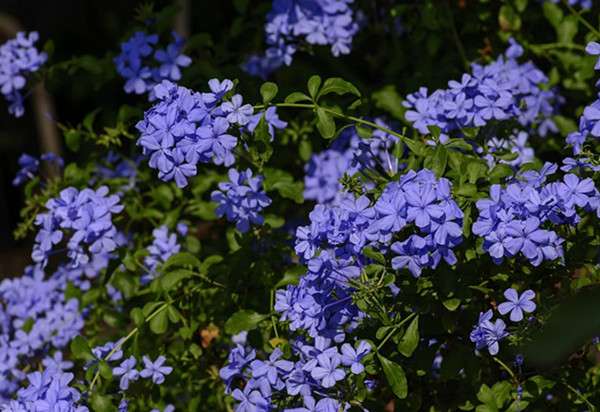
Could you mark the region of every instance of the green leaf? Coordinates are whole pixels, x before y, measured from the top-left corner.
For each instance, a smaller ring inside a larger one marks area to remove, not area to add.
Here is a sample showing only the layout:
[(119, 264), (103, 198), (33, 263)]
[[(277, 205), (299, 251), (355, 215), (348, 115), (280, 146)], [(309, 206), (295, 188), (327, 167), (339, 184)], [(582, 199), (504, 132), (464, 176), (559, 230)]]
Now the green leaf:
[(505, 4), (500, 8), (500, 12), (498, 17), (499, 25), (503, 31), (518, 31), (521, 26), (521, 19), (519, 15), (511, 5)]
[(562, 21), (564, 16), (562, 9), (556, 4), (549, 2), (544, 2), (543, 7), (543, 11), (544, 15), (549, 22), (557, 29)]
[(424, 156), (426, 153), (426, 149), (427, 149), (426, 145), (422, 142), (418, 140), (414, 139), (407, 138), (402, 140), (402, 141), (409, 149), (412, 152), (416, 155), (420, 157)]
[(265, 179), (263, 183), (263, 186), (267, 192), (275, 190), (283, 197), (294, 201), (299, 204), (304, 202), (303, 194), (304, 187), (302, 182), (296, 182), (291, 174), (280, 169), (270, 168), (265, 168), (264, 173)]
[(300, 277), (306, 273), (306, 267), (301, 265), (297, 265), (290, 268), (286, 270), (283, 277), (274, 287), (274, 289), (278, 289), (288, 285), (294, 284), (298, 284)]
[(192, 278), (195, 274), (193, 271), (186, 269), (178, 269), (173, 271), (166, 273), (160, 277), (160, 283), (164, 291), (168, 291), (172, 289), (180, 282), (185, 279)]
[(273, 148), (271, 142), (271, 137), (265, 117), (264, 113), (253, 133), (254, 139), (250, 142), (249, 149), (249, 153), (254, 164), (260, 169), (262, 169), (263, 165), (270, 159), (273, 153)]
[(83, 121), (83, 125), (86, 130), (91, 133), (94, 133), (93, 124), (98, 113), (100, 112), (101, 108), (98, 108), (93, 111), (89, 113), (85, 116)]
[(444, 173), (447, 166), (448, 158), (448, 151), (444, 145), (439, 144), (436, 147), (433, 157), (433, 163), (430, 167), (433, 172), (439, 177), (443, 176)]
[(493, 411), (497, 411), (496, 398), (495, 394), (490, 387), (485, 384), (483, 384), (480, 389), (477, 395), (478, 400), (484, 404), (488, 407)]
[(73, 355), (76, 359), (86, 360), (90, 360), (95, 359), (88, 344), (86, 340), (82, 336), (78, 335), (71, 341), (70, 346), (71, 351)]
[(320, 76), (316, 75), (314, 75), (309, 78), (307, 85), (309, 93), (312, 98), (312, 100), (316, 100), (317, 95), (321, 84), (321, 80)]
[(363, 254), (367, 257), (378, 263), (385, 264), (385, 256), (381, 253), (377, 251), (370, 247), (367, 247), (363, 249)]
[(332, 115), (330, 114), (322, 108), (318, 107), (316, 112), (317, 116), (317, 128), (322, 136), (322, 137), (326, 139), (330, 139), (334, 137), (336, 131), (336, 127), (335, 122)]
[(142, 309), (138, 307), (131, 309), (130, 315), (132, 319), (136, 326), (141, 326), (144, 322), (144, 315)]
[(91, 409), (95, 412), (112, 412), (117, 410), (115, 406), (113, 405), (110, 396), (102, 395), (97, 392), (94, 392), (91, 397), (90, 402)]
[(404, 371), (402, 367), (396, 363), (391, 361), (380, 354), (377, 354), (387, 380), (394, 394), (400, 399), (405, 399), (408, 394), (408, 389), (406, 376)]
[(232, 315), (225, 323), (224, 328), (226, 333), (233, 335), (239, 333), (243, 331), (249, 331), (255, 329), (259, 323), (268, 317), (268, 315), (260, 314), (256, 312), (249, 310), (240, 310)]
[(442, 303), (447, 310), (451, 311), (455, 311), (460, 306), (461, 302), (461, 300), (457, 298), (449, 298), (451, 299), (444, 300)]
[(419, 316), (416, 316), (410, 323), (398, 345), (398, 349), (400, 353), (407, 357), (411, 356), (417, 347), (419, 342), (420, 337), (419, 332)]
[(351, 83), (341, 78), (335, 78), (330, 78), (326, 79), (322, 87), (317, 96), (317, 100), (318, 99), (323, 96), (333, 93), (340, 95), (348, 94), (349, 93), (354, 95), (358, 97), (361, 97), (359, 90)]
[(278, 87), (275, 83), (271, 82), (266, 82), (261, 85), (260, 89), (260, 93), (264, 104), (267, 104), (277, 95), (278, 91)]
[(100, 374), (104, 379), (108, 380), (112, 379), (113, 374), (112, 373), (112, 369), (108, 364), (106, 361), (103, 360), (99, 362), (99, 370)]
[(181, 252), (174, 255), (170, 256), (167, 260), (162, 266), (162, 270), (165, 271), (171, 267), (184, 266), (190, 266), (196, 268), (200, 268), (202, 262), (198, 258), (191, 254), (187, 252)]
[(67, 131), (64, 136), (66, 145), (71, 151), (76, 152), (79, 150), (80, 145), (82, 136), (81, 137), (81, 132), (78, 131), (74, 129)]
[(393, 85), (389, 85), (371, 95), (373, 99), (377, 108), (384, 110), (391, 114), (395, 118), (399, 120), (404, 120), (404, 115), (405, 109), (402, 104), (403, 100)]
[(300, 92), (294, 92), (290, 94), (284, 99), (285, 103), (295, 103), (303, 101), (306, 101), (310, 102), (311, 98), (305, 94)]
[(509, 166), (510, 165), (498, 163), (489, 173), (489, 179), (493, 181), (498, 181), (506, 177), (512, 176), (514, 173), (513, 169)]
[(166, 332), (168, 327), (169, 320), (168, 319), (168, 315), (166, 310), (162, 310), (153, 317), (150, 321), (149, 325), (152, 332), (156, 334), (162, 334)]
[(562, 21), (556, 30), (557, 32), (558, 42), (568, 44), (566, 43), (571, 43), (577, 34), (578, 30), (578, 19), (574, 16), (568, 16)]

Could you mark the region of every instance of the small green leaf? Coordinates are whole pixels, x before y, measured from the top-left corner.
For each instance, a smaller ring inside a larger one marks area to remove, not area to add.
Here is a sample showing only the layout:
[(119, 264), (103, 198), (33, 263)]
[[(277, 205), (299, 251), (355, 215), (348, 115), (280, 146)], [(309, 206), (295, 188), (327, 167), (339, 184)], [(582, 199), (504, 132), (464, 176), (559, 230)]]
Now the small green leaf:
[(285, 103), (295, 103), (303, 101), (311, 101), (311, 98), (305, 94), (300, 92), (294, 92), (290, 94), (284, 99)]
[(290, 268), (286, 270), (283, 277), (274, 287), (274, 289), (278, 289), (291, 284), (298, 284), (300, 277), (306, 273), (306, 269), (304, 266), (298, 265)]
[(83, 337), (78, 335), (71, 341), (70, 346), (71, 351), (74, 357), (78, 359), (86, 360), (90, 360), (94, 359), (94, 357), (89, 346), (87, 342)]
[(201, 262), (198, 258), (191, 254), (187, 252), (180, 252), (169, 257), (166, 262), (162, 266), (162, 270), (165, 271), (171, 267), (184, 266), (190, 266), (195, 268), (199, 268), (201, 266)]
[(402, 367), (386, 358), (382, 355), (378, 353), (378, 357), (382, 367), (387, 380), (393, 392), (398, 398), (403, 399), (407, 397), (408, 393), (408, 389), (406, 376), (404, 371)]
[(571, 43), (577, 34), (578, 30), (578, 19), (574, 16), (568, 16), (561, 22), (559, 26), (556, 30), (559, 43)]
[(499, 23), (500, 27), (503, 31), (518, 31), (521, 27), (521, 19), (519, 15), (511, 5), (505, 4), (500, 8), (500, 12), (498, 18)]
[(509, 166), (510, 165), (498, 163), (489, 173), (489, 179), (493, 181), (498, 181), (506, 177), (512, 176), (514, 173), (513, 169)]
[(549, 22), (553, 25), (555, 29), (559, 29), (558, 28), (563, 19), (564, 15), (563, 11), (558, 5), (551, 2), (544, 2), (543, 7), (543, 11), (544, 15)]
[(66, 145), (71, 151), (75, 152), (79, 150), (81, 139), (81, 133), (78, 131), (73, 129), (67, 131), (64, 136)]
[(450, 311), (454, 311), (460, 306), (461, 302), (461, 300), (457, 298), (451, 298), (446, 300), (445, 300), (442, 302), (445, 308), (449, 310)]
[(314, 75), (309, 78), (307, 85), (309, 93), (313, 100), (316, 100), (317, 95), (321, 84), (321, 80), (320, 76), (316, 75)]
[(404, 120), (404, 113), (406, 109), (402, 106), (403, 100), (402, 98), (393, 85), (389, 85), (374, 93), (372, 95), (376, 107), (386, 111), (392, 115), (395, 118), (399, 120)]
[(185, 279), (192, 278), (195, 274), (193, 271), (186, 269), (178, 269), (173, 271), (166, 273), (160, 277), (160, 283), (164, 291), (168, 291), (172, 289), (180, 282)]
[(152, 332), (156, 334), (162, 334), (166, 332), (168, 327), (169, 320), (168, 319), (168, 315), (166, 310), (162, 310), (153, 317), (150, 321), (149, 325)]
[(385, 256), (381, 253), (377, 251), (370, 247), (367, 247), (363, 249), (363, 254), (367, 257), (378, 263), (385, 264)]
[(335, 122), (332, 115), (330, 114), (322, 108), (319, 107), (316, 112), (317, 116), (317, 128), (322, 136), (322, 137), (326, 139), (330, 139), (334, 137), (336, 129)]
[(108, 364), (106, 361), (103, 360), (99, 362), (99, 370), (100, 374), (104, 379), (108, 380), (112, 379), (113, 374), (112, 373), (112, 369)]
[(260, 89), (260, 93), (264, 104), (268, 104), (277, 94), (278, 90), (278, 86), (274, 83), (272, 82), (266, 82), (261, 85)]
[(264, 315), (253, 311), (247, 310), (240, 310), (232, 315), (225, 323), (224, 328), (226, 333), (233, 335), (243, 331), (247, 331), (255, 329), (259, 323), (268, 317), (268, 315)]
[(323, 96), (333, 93), (340, 95), (348, 94), (349, 93), (354, 95), (358, 97), (361, 97), (360, 91), (351, 83), (341, 78), (335, 78), (330, 78), (326, 79), (322, 87), (317, 96), (317, 100), (318, 99)]
[(141, 308), (136, 307), (131, 310), (130, 315), (136, 326), (141, 326), (144, 322), (144, 316), (143, 312)]
[(417, 347), (419, 342), (420, 337), (419, 332), (419, 316), (416, 316), (410, 323), (398, 345), (398, 349), (400, 353), (407, 357), (411, 356)]
[(448, 160), (448, 152), (444, 145), (438, 144), (433, 155), (433, 162), (430, 168), (438, 177), (444, 176), (443, 175), (447, 166)]
[(90, 402), (91, 407), (94, 412), (112, 412), (117, 410), (113, 404), (110, 397), (105, 395), (102, 395), (96, 392), (94, 392), (91, 397)]

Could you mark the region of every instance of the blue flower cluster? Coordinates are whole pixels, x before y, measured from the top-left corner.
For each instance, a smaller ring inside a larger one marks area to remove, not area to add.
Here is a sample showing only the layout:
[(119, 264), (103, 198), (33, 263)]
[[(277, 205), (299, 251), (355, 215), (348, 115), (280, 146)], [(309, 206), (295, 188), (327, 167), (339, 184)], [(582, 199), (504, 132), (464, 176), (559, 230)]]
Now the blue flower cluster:
[[(514, 133), (507, 138), (502, 138), (494, 137), (488, 140), (485, 145), (488, 152), (483, 157), (487, 162), (490, 169), (499, 163), (509, 165), (516, 169), (523, 164), (533, 161), (535, 156), (533, 148), (527, 146), (529, 136), (527, 132), (523, 131), (514, 131)], [(511, 153), (515, 155), (515, 158), (511, 160), (497, 159), (496, 155), (501, 155), (505, 153)]]
[[(596, 139), (600, 139), (600, 95), (594, 102), (585, 108), (580, 118), (578, 130), (569, 134), (566, 140), (568, 144), (572, 145), (574, 154), (579, 154), (582, 150), (586, 140), (590, 136)], [(586, 52), (590, 55), (595, 56), (599, 56), (595, 66), (595, 70), (600, 70), (600, 43), (591, 41), (586, 47)], [(600, 88), (600, 79), (595, 85)]]
[[(159, 385), (165, 381), (165, 375), (169, 375), (173, 371), (172, 367), (165, 365), (166, 358), (161, 355), (154, 362), (147, 356), (143, 356), (144, 366), (140, 372), (136, 367), (137, 360), (133, 355), (123, 361), (119, 366), (113, 368), (113, 375), (116, 377), (120, 377), (119, 386), (121, 390), (126, 391), (129, 387), (130, 382), (137, 381), (140, 377), (146, 379), (150, 378), (153, 383)], [(115, 353), (120, 356), (112, 356), (109, 360), (114, 361), (119, 360), (122, 355), (122, 351)]]
[[(144, 258), (144, 264), (148, 272), (141, 276), (141, 284), (143, 285), (147, 284), (157, 276), (156, 269), (171, 256), (178, 253), (180, 250), (180, 244), (178, 243), (177, 234), (170, 232), (167, 226), (163, 225), (153, 230), (153, 243), (147, 248), (149, 255)], [(187, 226), (180, 224), (178, 227), (178, 231), (183, 235), (187, 232)]]
[[(220, 370), (220, 375), (226, 384), (226, 390), (237, 402), (235, 408), (236, 412), (281, 410), (289, 412), (312, 411), (325, 412), (347, 410), (350, 405), (342, 400), (352, 396), (355, 386), (352, 377), (356, 377), (355, 382), (364, 378), (364, 366), (362, 361), (371, 352), (371, 346), (365, 341), (358, 342), (354, 345), (345, 342), (340, 348), (327, 338), (317, 337), (312, 343), (299, 338), (291, 343), (292, 360), (288, 360), (281, 349), (275, 348), (266, 361), (258, 359), (256, 351), (245, 345), (245, 333), (242, 339), (237, 339), (238, 344), (230, 353), (227, 364)], [(336, 385), (341, 381), (348, 382), (350, 385)]]
[(557, 131), (556, 125), (550, 117), (554, 112), (554, 106), (560, 101), (559, 97), (554, 91), (541, 89), (540, 85), (548, 80), (544, 73), (531, 62), (520, 64), (515, 60), (523, 54), (523, 48), (511, 38), (511, 44), (504, 56), (500, 56), (497, 60), (487, 65), (472, 64), (472, 74), (464, 74), (459, 81), (450, 81), (447, 89), (439, 89), (429, 95), (427, 89), (423, 87), (418, 92), (408, 95), (404, 105), (407, 109), (405, 116), (421, 134), (430, 134), (428, 126), (436, 126), (446, 133), (468, 127), (481, 127), (493, 120), (515, 119), (524, 127), (537, 126), (538, 133), (544, 137), (548, 131)]
[(151, 101), (155, 97), (153, 93), (154, 86), (165, 80), (177, 82), (182, 77), (180, 68), (189, 66), (191, 62), (190, 58), (182, 53), (184, 40), (173, 31), (173, 42), (167, 45), (165, 49), (155, 49), (160, 37), (155, 34), (149, 34), (139, 31), (121, 45), (121, 53), (114, 60), (118, 72), (126, 81), (124, 88), (125, 92), (139, 94), (150, 93)]
[(38, 50), (35, 46), (35, 44), (39, 38), (38, 32), (31, 32), (28, 34), (24, 32), (18, 32), (16, 38), (9, 40), (0, 46), (0, 91), (9, 104), (9, 112), (16, 117), (21, 117), (24, 113), (23, 102), (24, 98), (20, 91), (25, 87), (28, 75), (38, 70), (47, 61), (47, 54)]
[(40, 160), (54, 163), (59, 167), (63, 167), (64, 163), (63, 159), (51, 152), (49, 152), (41, 155), (40, 159), (33, 156), (24, 153), (19, 157), (18, 162), (21, 169), (18, 171), (12, 183), (15, 186), (19, 186), (34, 178), (39, 171)]
[(484, 238), (483, 248), (488, 252), (496, 264), (500, 264), (504, 258), (512, 258), (520, 253), (528, 259), (531, 264), (538, 266), (544, 260), (554, 260), (563, 257), (562, 240), (554, 230), (543, 229), (543, 223), (548, 222), (554, 225), (576, 225), (580, 220), (577, 208), (587, 211), (599, 211), (600, 195), (591, 178), (581, 179), (573, 174), (565, 174), (562, 181), (545, 183), (547, 177), (557, 170), (557, 165), (547, 163), (541, 172), (528, 171), (522, 176), (523, 180), (510, 183), (505, 187), (494, 185), (490, 188), (490, 198), (477, 201), (479, 216), (472, 229), (474, 234)]
[[(583, 9), (591, 9), (592, 5), (592, 0), (568, 0), (568, 4), (571, 6), (578, 6), (582, 8)], [(544, 0), (552, 3), (557, 4), (561, 2), (561, 0)]]
[(251, 169), (239, 172), (233, 168), (228, 171), (229, 182), (222, 182), (218, 184), (219, 190), (211, 192), (211, 200), (218, 204), (215, 212), (217, 216), (221, 217), (225, 216), (229, 222), (235, 222), (237, 228), (240, 232), (244, 233), (248, 231), (251, 224), (262, 225), (264, 222), (264, 218), (260, 213), (263, 209), (271, 204), (271, 200), (262, 189), (262, 176), (253, 177)]
[[(354, 127), (350, 127), (343, 130), (339, 137), (332, 143), (331, 147), (319, 153), (313, 154), (305, 167), (305, 182), (304, 198), (316, 201), (323, 204), (335, 201), (342, 190), (340, 179), (345, 175), (352, 176), (362, 171), (367, 170), (375, 172), (383, 172), (384, 175), (393, 176), (404, 167), (394, 152), (395, 146), (398, 142), (398, 138), (375, 129), (369, 138), (361, 138)], [(374, 123), (386, 127), (390, 127), (381, 118), (376, 118)], [(365, 182), (365, 187), (370, 187), (369, 182)]]
[[(480, 313), (478, 321), (470, 335), (470, 339), (475, 345), (477, 350), (487, 349), (491, 355), (497, 355), (499, 351), (499, 342), (510, 334), (506, 331), (506, 323), (501, 319), (497, 319), (493, 322), (493, 311), (490, 309), (484, 313)], [(504, 295), (507, 301), (502, 303), (498, 306), (498, 312), (502, 315), (510, 314), (510, 320), (513, 322), (519, 322), (524, 319), (523, 312), (530, 313), (535, 311), (537, 305), (533, 301), (536, 293), (531, 290), (526, 290), (520, 296), (514, 288), (505, 289)]]
[(149, 159), (150, 167), (159, 170), (159, 178), (165, 181), (174, 180), (179, 187), (186, 187), (188, 178), (196, 175), (197, 171), (196, 166), (199, 162), (204, 163), (212, 162), (217, 165), (231, 166), (235, 161), (233, 150), (237, 144), (238, 138), (228, 133), (233, 125), (245, 126), (250, 122), (253, 111), (252, 105), (243, 104), (242, 96), (238, 94), (232, 96), (230, 100), (223, 99), (233, 88), (233, 81), (213, 79), (209, 81), (210, 92), (198, 93), (165, 81), (155, 87), (154, 92), (159, 102), (145, 112), (144, 117), (136, 126), (141, 135), (137, 144), (143, 148), (143, 152)]
[(87, 188), (81, 191), (71, 187), (64, 189), (57, 198), (50, 199), (46, 204), (48, 212), (39, 214), (36, 218), (35, 223), (39, 230), (35, 238), (32, 254), (33, 261), (44, 267), (55, 246), (61, 242), (65, 236), (66, 231), (73, 232), (66, 245), (71, 264), (75, 266), (88, 263), (93, 255), (110, 253), (118, 246), (120, 237), (112, 221), (112, 216), (122, 211), (123, 206), (119, 204), (120, 198), (115, 195), (110, 195), (107, 187), (103, 186), (96, 190)]
[(282, 66), (291, 64), (293, 56), (303, 41), (311, 45), (330, 45), (332, 54), (336, 56), (349, 53), (354, 35), (358, 32), (359, 26), (354, 19), (354, 13), (350, 6), (353, 0), (312, 0), (304, 1), (274, 0), (272, 9), (267, 16), (267, 24), (265, 25), (266, 41), (269, 46), (264, 56), (252, 56), (243, 67), (249, 74), (265, 78), (273, 71)]
[(17, 399), (9, 402), (1, 407), (3, 412), (49, 411), (56, 412), (88, 412), (88, 408), (79, 404), (82, 396), (79, 391), (70, 385), (74, 375), (71, 373), (64, 373), (60, 369), (48, 368), (41, 372), (34, 372), (27, 375), (29, 385), (25, 388), (19, 390)]
[[(27, 268), (21, 277), (3, 280), (0, 284), (0, 409), (16, 392), (20, 382), (26, 378), (24, 370), (30, 367), (30, 361), (38, 360), (54, 350), (59, 350), (65, 347), (71, 339), (80, 334), (84, 324), (77, 299), (65, 300), (65, 292), (69, 279), (64, 270), (60, 269), (48, 279), (44, 279), (44, 272), (38, 267), (32, 266)], [(63, 358), (61, 353), (56, 351), (54, 357), (48, 357), (44, 363), (54, 364), (53, 359)], [(47, 372), (47, 381), (51, 378), (51, 372)], [(26, 399), (32, 401), (36, 399)]]

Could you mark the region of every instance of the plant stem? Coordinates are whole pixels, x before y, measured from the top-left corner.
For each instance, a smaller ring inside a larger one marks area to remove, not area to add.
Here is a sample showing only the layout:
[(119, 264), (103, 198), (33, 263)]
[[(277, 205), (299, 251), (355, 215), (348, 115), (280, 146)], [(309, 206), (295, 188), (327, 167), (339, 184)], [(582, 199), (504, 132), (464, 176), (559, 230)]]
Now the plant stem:
[[(370, 121), (353, 116), (343, 114), (331, 109), (311, 103), (275, 103), (273, 106), (284, 108), (298, 108), (315, 110), (319, 108), (328, 113), (339, 118), (373, 128), (394, 136), (404, 141), (408, 139), (407, 137), (386, 127), (382, 126)], [(259, 110), (264, 109), (266, 105), (256, 105), (253, 109)]]
[[(123, 344), (136, 334), (140, 328), (136, 327), (130, 331), (128, 335), (118, 341), (114, 348), (101, 360), (106, 361), (115, 353), (122, 348)], [(154, 312), (144, 319), (144, 323), (148, 322), (169, 306), (168, 302), (164, 304), (157, 308)], [(95, 373), (89, 387), (89, 392), (91, 393), (98, 379), (100, 371), (99, 372), (99, 368)]]
[(577, 12), (568, 2), (567, 0), (563, 0), (563, 4), (565, 5), (572, 15), (576, 17), (579, 21), (580, 22), (597, 37), (600, 38), (600, 31), (599, 31), (593, 26), (587, 20), (581, 16), (581, 12)]
[[(276, 317), (273, 313), (271, 316), (272, 324), (275, 336), (277, 337), (275, 338), (279, 338), (278, 330), (276, 324)], [(270, 307), (273, 311), (274, 309), (274, 298), (275, 292), (272, 288), (270, 295)]]
[(563, 384), (580, 399), (587, 404), (587, 405), (590, 409), (590, 412), (596, 412), (596, 407), (585, 397), (575, 388), (565, 381), (562, 381)]
[(401, 322), (393, 327), (393, 328), (377, 347), (377, 353), (381, 349), (386, 342), (395, 334), (397, 330), (407, 322), (413, 318), (417, 315), (416, 313), (412, 313), (401, 321)]
[(494, 361), (500, 365), (508, 372), (512, 379), (516, 382), (518, 382), (518, 379), (517, 379), (515, 374), (510, 367), (509, 367), (502, 361), (496, 357), (493, 357)]

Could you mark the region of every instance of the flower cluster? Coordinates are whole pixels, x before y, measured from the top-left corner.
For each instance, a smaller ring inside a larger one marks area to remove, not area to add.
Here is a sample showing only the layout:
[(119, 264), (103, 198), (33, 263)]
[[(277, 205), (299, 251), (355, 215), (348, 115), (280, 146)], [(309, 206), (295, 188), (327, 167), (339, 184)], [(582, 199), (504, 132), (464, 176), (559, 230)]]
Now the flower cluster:
[[(345, 393), (343, 389), (335, 386), (341, 381), (350, 382), (350, 389), (353, 383), (364, 377), (363, 359), (370, 353), (371, 347), (366, 341), (360, 341), (355, 344), (345, 343), (339, 347), (328, 338), (318, 337), (311, 342), (298, 339), (291, 343), (292, 360), (286, 359), (282, 350), (276, 347), (266, 360), (258, 359), (256, 351), (240, 343), (230, 352), (228, 362), (220, 371), (221, 378), (225, 381), (227, 390), (237, 402), (235, 412), (280, 410), (289, 412), (302, 411), (333, 411), (346, 410), (349, 406), (343, 399), (352, 393)], [(235, 387), (237, 383), (243, 383), (242, 388)]]
[[(39, 170), (40, 160), (28, 154), (23, 153), (18, 160), (18, 163), (21, 168), (17, 173), (12, 183), (15, 186), (19, 186), (32, 179), (35, 177)], [(40, 158), (43, 161), (51, 162), (55, 164), (59, 167), (63, 167), (64, 163), (63, 159), (51, 152), (42, 154)]]
[(55, 246), (62, 241), (67, 231), (73, 232), (67, 243), (68, 256), (73, 266), (88, 263), (93, 255), (110, 253), (118, 246), (120, 237), (112, 221), (112, 216), (120, 212), (124, 208), (119, 203), (119, 197), (115, 195), (110, 195), (107, 187), (103, 186), (96, 190), (87, 188), (81, 191), (71, 187), (64, 189), (57, 198), (50, 199), (46, 204), (48, 212), (39, 214), (36, 218), (35, 223), (39, 228), (33, 248), (32, 255), (33, 261), (44, 267)]
[(19, 32), (15, 38), (8, 41), (0, 46), (0, 91), (9, 104), (9, 112), (16, 117), (21, 117), (24, 113), (23, 102), (24, 98), (20, 91), (25, 87), (28, 75), (38, 70), (47, 61), (47, 54), (38, 50), (35, 46), (35, 44), (39, 38), (38, 32), (31, 32), (28, 34), (24, 32)]
[(182, 53), (184, 40), (173, 31), (173, 42), (167, 45), (165, 49), (155, 49), (159, 39), (158, 35), (154, 34), (149, 35), (143, 32), (135, 32), (132, 37), (121, 45), (121, 53), (114, 60), (118, 72), (126, 81), (124, 88), (125, 92), (139, 94), (150, 93), (150, 99), (154, 98), (153, 92), (154, 86), (165, 80), (177, 82), (181, 79), (181, 72), (180, 68), (189, 66), (191, 62), (190, 58)]
[[(180, 250), (180, 246), (178, 242), (176, 233), (171, 233), (167, 227), (164, 225), (153, 230), (153, 243), (147, 248), (149, 255), (144, 258), (144, 263), (145, 267), (149, 272), (145, 273), (141, 278), (142, 285), (148, 284), (153, 279), (157, 276), (156, 271), (160, 264), (164, 263), (171, 256), (179, 252)], [(179, 234), (184, 235), (187, 231), (187, 226), (184, 224), (179, 224), (177, 228)]]
[(80, 405), (81, 395), (79, 391), (73, 387), (69, 385), (75, 376), (71, 373), (63, 373), (62, 371), (51, 368), (48, 368), (42, 372), (34, 372), (27, 375), (29, 383), (28, 387), (19, 390), (17, 400), (13, 400), (3, 406), (3, 412), (44, 411), (77, 412), (87, 412), (88, 408)]
[[(490, 309), (484, 313), (480, 313), (478, 321), (470, 335), (470, 340), (474, 343), (478, 351), (487, 348), (491, 355), (497, 355), (499, 351), (499, 342), (510, 334), (506, 330), (506, 323), (501, 319), (497, 319), (493, 322), (493, 311)], [(536, 305), (533, 301), (536, 293), (531, 290), (526, 290), (520, 296), (514, 288), (505, 289), (504, 295), (507, 301), (502, 303), (498, 306), (498, 312), (502, 315), (510, 314), (510, 320), (513, 322), (519, 322), (523, 320), (523, 312), (530, 313), (535, 311)]]
[[(574, 154), (579, 154), (582, 150), (586, 140), (590, 136), (596, 139), (600, 139), (600, 96), (594, 102), (585, 108), (579, 120), (579, 126), (578, 130), (569, 134), (566, 140), (568, 144), (572, 145)], [(589, 55), (596, 56), (600, 56), (600, 50), (600, 43), (591, 41), (586, 47), (586, 51)], [(600, 57), (599, 57), (594, 70), (600, 70)], [(600, 81), (595, 85), (600, 87)]]
[(234, 169), (230, 169), (228, 173), (229, 182), (223, 182), (218, 184), (219, 190), (211, 192), (211, 200), (218, 204), (216, 211), (217, 216), (221, 217), (225, 216), (229, 222), (235, 222), (237, 228), (240, 232), (244, 233), (248, 231), (251, 224), (262, 225), (264, 221), (263, 216), (259, 214), (263, 209), (271, 204), (271, 200), (262, 189), (262, 176), (256, 176), (254, 178), (250, 169), (240, 172)]
[(249, 74), (265, 78), (273, 71), (285, 64), (290, 65), (293, 57), (299, 46), (300, 40), (312, 45), (330, 45), (332, 54), (336, 56), (349, 53), (353, 37), (358, 32), (359, 26), (354, 19), (354, 14), (350, 6), (353, 0), (314, 0), (302, 2), (283, 0), (273, 0), (272, 10), (267, 16), (267, 22), (265, 26), (266, 40), (269, 47), (264, 56), (253, 56), (245, 63), (244, 68)]
[[(583, 9), (591, 9), (592, 5), (592, 0), (568, 0), (569, 7), (570, 6), (578, 6), (582, 8)], [(551, 3), (557, 4), (561, 2), (560, 0), (545, 0), (550, 2)]]
[[(26, 378), (23, 370), (28, 365), (28, 361), (40, 358), (49, 353), (51, 349), (61, 350), (76, 336), (80, 334), (84, 324), (83, 318), (79, 312), (79, 305), (76, 299), (65, 299), (65, 290), (69, 279), (61, 269), (48, 279), (44, 279), (44, 272), (38, 267), (28, 267), (22, 277), (4, 280), (0, 284), (0, 403), (12, 397), (21, 381)], [(45, 363), (52, 364), (52, 359), (63, 356), (56, 352), (54, 358), (49, 358)]]
[(504, 188), (499, 185), (493, 185), (490, 189), (490, 198), (477, 201), (479, 216), (473, 227), (473, 233), (484, 238), (483, 248), (488, 252), (496, 264), (500, 264), (505, 257), (510, 258), (522, 253), (533, 265), (538, 266), (544, 260), (554, 260), (563, 257), (562, 240), (554, 230), (542, 229), (545, 221), (555, 225), (576, 225), (580, 219), (577, 208), (587, 211), (599, 210), (600, 194), (590, 178), (581, 179), (573, 174), (566, 174), (561, 181), (545, 183), (546, 177), (557, 171), (557, 166), (547, 163), (541, 172), (526, 172), (522, 180), (511, 183)]
[[(486, 141), (487, 154), (483, 156), (486, 160), (490, 168), (492, 168), (498, 163), (507, 164), (515, 168), (519, 168), (522, 164), (530, 162), (534, 160), (535, 154), (533, 149), (527, 145), (529, 137), (528, 133), (523, 131), (516, 131), (507, 139), (495, 137)], [(510, 154), (515, 157), (509, 160), (507, 159), (497, 159), (497, 155)]]
[(165, 181), (174, 180), (179, 187), (187, 186), (187, 179), (197, 173), (196, 165), (200, 162), (205, 163), (212, 162), (217, 165), (231, 166), (235, 161), (233, 150), (237, 144), (238, 138), (228, 133), (232, 125), (246, 126), (253, 112), (252, 106), (243, 103), (242, 97), (238, 94), (232, 96), (230, 100), (224, 101), (224, 97), (233, 89), (233, 82), (229, 80), (220, 81), (216, 79), (209, 80), (210, 93), (198, 93), (165, 81), (153, 88), (159, 102), (145, 112), (144, 117), (136, 126), (141, 135), (137, 144), (143, 148), (143, 152), (149, 159), (150, 167), (159, 170), (159, 178)]
[(523, 49), (513, 39), (504, 56), (500, 56), (497, 60), (485, 66), (473, 63), (471, 75), (464, 73), (460, 81), (450, 81), (447, 89), (439, 89), (429, 95), (427, 88), (422, 88), (417, 92), (409, 95), (403, 105), (408, 109), (405, 116), (420, 133), (429, 134), (429, 126), (436, 126), (446, 133), (468, 127), (481, 127), (493, 120), (515, 119), (523, 126), (530, 127), (538, 123), (538, 133), (543, 136), (549, 131), (556, 131), (556, 124), (548, 117), (554, 113), (554, 105), (560, 100), (554, 91), (541, 89), (540, 85), (548, 80), (544, 73), (531, 62), (519, 64), (516, 59), (522, 55)]
[[(393, 176), (404, 167), (397, 157), (403, 153), (395, 154), (395, 146), (398, 141), (397, 137), (375, 129), (369, 138), (360, 138), (353, 126), (344, 130), (328, 149), (312, 155), (309, 161), (305, 166), (305, 185), (304, 198), (314, 200), (322, 204), (334, 202), (342, 191), (340, 180), (344, 175), (351, 176), (366, 170), (377, 172), (382, 171), (384, 175)], [(388, 127), (387, 123), (379, 117), (373, 121), (382, 127)], [(365, 182), (368, 188), (370, 182)]]
[[(146, 379), (150, 378), (153, 383), (159, 385), (163, 383), (165, 379), (165, 375), (169, 375), (173, 370), (173, 368), (164, 364), (167, 359), (163, 356), (159, 356), (154, 362), (147, 356), (143, 356), (144, 367), (140, 372), (136, 367), (136, 358), (132, 356), (123, 361), (118, 367), (113, 368), (113, 376), (120, 377), (119, 384), (120, 389), (124, 391), (128, 389), (130, 381), (137, 381), (140, 377)], [(110, 360), (114, 361), (120, 359), (120, 356), (116, 357), (111, 357)]]

